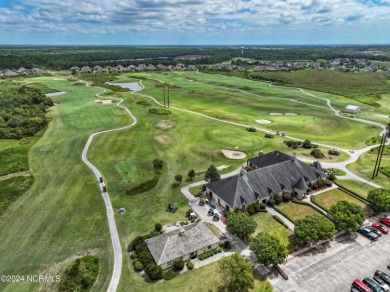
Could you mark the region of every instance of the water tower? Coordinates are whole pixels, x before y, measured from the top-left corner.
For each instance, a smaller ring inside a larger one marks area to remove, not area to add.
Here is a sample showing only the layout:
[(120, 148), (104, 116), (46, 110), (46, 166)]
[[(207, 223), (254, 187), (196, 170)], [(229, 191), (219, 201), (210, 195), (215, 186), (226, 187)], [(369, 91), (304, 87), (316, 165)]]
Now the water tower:
[(244, 46), (241, 46), (241, 55), (243, 55), (244, 50)]

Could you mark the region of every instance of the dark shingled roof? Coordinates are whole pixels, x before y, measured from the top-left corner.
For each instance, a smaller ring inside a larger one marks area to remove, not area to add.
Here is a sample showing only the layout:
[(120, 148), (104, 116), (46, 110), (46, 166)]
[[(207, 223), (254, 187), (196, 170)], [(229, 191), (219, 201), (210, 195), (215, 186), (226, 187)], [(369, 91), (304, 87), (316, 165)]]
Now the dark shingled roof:
[[(199, 222), (197, 223), (188, 225), (181, 228), (157, 236), (146, 240), (145, 241), (155, 261), (158, 265), (171, 261), (201, 249), (206, 248), (211, 245), (219, 242), (219, 240), (203, 222)], [(180, 232), (184, 229), (184, 233), (180, 236)]]
[[(245, 173), (241, 173), (238, 175), (212, 182), (207, 185), (208, 189), (210, 190), (223, 200), (232, 208), (241, 208), (244, 200), (246, 204), (250, 204), (274, 194), (283, 192), (285, 189), (290, 191), (294, 188), (307, 190), (307, 182), (312, 182), (324, 177), (324, 173), (300, 161), (294, 157), (290, 157), (290, 159)], [(285, 158), (286, 154), (279, 152), (281, 157)]]
[(248, 160), (251, 164), (256, 166), (258, 168), (267, 167), (267, 166), (276, 164), (282, 162), (286, 161), (291, 160), (291, 156), (277, 150), (266, 154), (262, 154)]

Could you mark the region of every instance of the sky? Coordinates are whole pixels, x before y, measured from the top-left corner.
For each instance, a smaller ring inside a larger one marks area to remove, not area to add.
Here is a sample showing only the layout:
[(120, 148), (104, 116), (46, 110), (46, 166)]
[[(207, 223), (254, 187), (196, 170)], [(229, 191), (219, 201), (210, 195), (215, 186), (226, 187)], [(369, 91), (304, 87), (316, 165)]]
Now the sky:
[(295, 45), (374, 44), (390, 44), (390, 0), (56, 0), (0, 0), (0, 44), (33, 45)]

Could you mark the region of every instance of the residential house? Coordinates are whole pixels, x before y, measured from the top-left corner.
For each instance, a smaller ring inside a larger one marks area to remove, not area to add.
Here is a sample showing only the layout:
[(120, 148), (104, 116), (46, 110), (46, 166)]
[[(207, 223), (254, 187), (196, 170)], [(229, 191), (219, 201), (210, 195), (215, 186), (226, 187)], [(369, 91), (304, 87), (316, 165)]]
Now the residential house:
[(85, 66), (81, 68), (80, 72), (85, 74), (93, 72), (92, 71), (92, 70), (89, 66)]
[(71, 67), (69, 70), (73, 72), (71, 73), (76, 73), (80, 71), (80, 68), (76, 66)]
[(206, 186), (206, 191), (212, 199), (216, 201), (219, 205), (228, 210), (232, 210), (244, 208), (254, 203), (265, 203), (276, 194), (290, 193), (299, 199), (302, 199), (307, 191), (309, 184), (312, 184), (325, 177), (324, 172), (310, 166), (294, 157), (278, 151), (274, 151), (266, 154), (259, 152), (259, 156), (249, 159), (247, 165), (255, 170), (249, 171), (241, 170), (238, 175), (208, 183)]
[(150, 251), (157, 265), (161, 266), (162, 269), (167, 269), (172, 267), (175, 259), (182, 259), (183, 261), (187, 261), (211, 250), (218, 248), (219, 244), (219, 240), (203, 222), (198, 222), (196, 223), (187, 225), (175, 230), (145, 240)]

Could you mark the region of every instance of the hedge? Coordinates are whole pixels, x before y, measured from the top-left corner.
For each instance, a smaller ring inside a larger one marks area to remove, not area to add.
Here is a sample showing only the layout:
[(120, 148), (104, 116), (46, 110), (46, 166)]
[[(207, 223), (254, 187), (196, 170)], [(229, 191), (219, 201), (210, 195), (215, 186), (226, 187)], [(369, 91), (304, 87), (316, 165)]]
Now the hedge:
[(165, 281), (166, 280), (170, 280), (178, 276), (180, 273), (177, 272), (173, 270), (169, 270), (165, 272), (163, 277)]
[(186, 264), (188, 269), (191, 270), (194, 268), (194, 264), (190, 261), (189, 260)]
[(214, 251), (211, 251), (207, 252), (199, 256), (199, 259), (202, 260), (203, 260), (214, 255)]
[(344, 187), (339, 185), (339, 184), (336, 183), (338, 182), (334, 182), (338, 187), (341, 190), (347, 193), (352, 196), (368, 205), (370, 205), (367, 200), (367, 199), (352, 191)]
[(323, 215), (327, 217), (328, 217), (328, 215), (324, 213), (324, 208), (320, 207), (314, 206), (311, 204), (307, 202), (301, 201), (295, 200), (297, 199), (292, 199), (292, 203), (293, 202), (297, 204), (306, 205), (311, 207), (322, 214)]
[(275, 215), (273, 215), (273, 218), (285, 227), (288, 228), (288, 226), (279, 216)]
[(170, 115), (171, 113), (172, 112), (168, 110), (163, 108), (149, 108), (149, 112), (153, 114), (162, 115)]
[(278, 208), (275, 206), (274, 209), (280, 213), (290, 221), (294, 223), (294, 219), (293, 221), (288, 215), (283, 212)]

